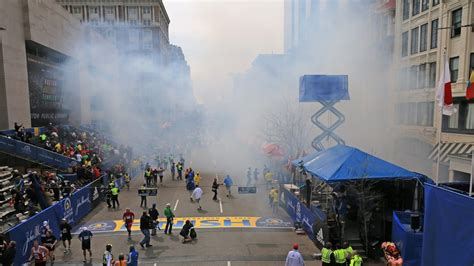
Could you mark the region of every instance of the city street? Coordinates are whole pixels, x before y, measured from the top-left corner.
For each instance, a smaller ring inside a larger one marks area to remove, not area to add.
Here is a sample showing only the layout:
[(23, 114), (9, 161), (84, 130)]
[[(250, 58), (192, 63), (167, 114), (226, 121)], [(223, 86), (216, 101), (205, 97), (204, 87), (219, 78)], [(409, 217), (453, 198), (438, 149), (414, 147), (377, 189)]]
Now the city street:
[[(137, 192), (138, 187), (143, 183), (143, 177), (134, 178), (130, 191), (122, 191), (119, 196), (121, 206), (119, 210), (109, 209), (104, 202), (83, 220), (76, 229), (86, 225), (93, 231), (94, 235), (92, 242), (93, 264), (101, 263), (101, 259), (107, 243), (112, 244), (115, 258), (122, 252), (126, 254), (130, 245), (134, 245), (140, 253), (139, 265), (181, 265), (185, 263), (189, 265), (283, 265), (288, 252), (292, 247), (293, 243), (298, 243), (307, 265), (320, 265), (320, 261), (314, 261), (311, 257), (312, 253), (319, 252), (312, 242), (304, 235), (296, 235), (291, 227), (292, 223), (282, 208), (277, 215), (272, 215), (271, 209), (268, 204), (267, 191), (264, 186), (258, 186), (256, 194), (248, 194), (238, 195), (236, 186), (233, 191), (235, 197), (230, 199), (225, 196), (225, 188), (221, 186), (219, 190), (221, 203), (212, 201), (211, 183), (215, 174), (204, 174), (201, 182), (204, 193), (201, 204), (204, 210), (198, 212), (196, 203), (190, 202), (189, 194), (185, 189), (184, 181), (172, 181), (168, 172), (156, 198), (148, 197), (148, 208), (155, 202), (162, 218), (165, 204), (169, 202), (177, 218), (174, 223), (179, 223), (181, 216), (192, 220), (197, 218), (201, 221), (196, 224), (197, 240), (191, 243), (181, 244), (180, 228), (173, 228), (173, 234), (169, 236), (160, 231), (150, 240), (153, 247), (143, 250), (138, 243), (143, 237), (139, 229), (139, 219), (143, 209), (139, 207), (140, 199)], [(73, 241), (71, 254), (64, 254), (62, 245), (58, 245), (55, 265), (70, 264), (83, 265), (79, 239), (75, 235)], [(127, 234), (120, 221), (123, 213), (128, 206), (136, 214), (131, 241), (127, 241)], [(265, 223), (259, 222), (257, 227), (256, 217), (278, 218)], [(112, 220), (119, 220), (116, 226)], [(164, 227), (164, 223), (160, 223), (160, 227)], [(231, 217), (226, 222), (225, 217)]]

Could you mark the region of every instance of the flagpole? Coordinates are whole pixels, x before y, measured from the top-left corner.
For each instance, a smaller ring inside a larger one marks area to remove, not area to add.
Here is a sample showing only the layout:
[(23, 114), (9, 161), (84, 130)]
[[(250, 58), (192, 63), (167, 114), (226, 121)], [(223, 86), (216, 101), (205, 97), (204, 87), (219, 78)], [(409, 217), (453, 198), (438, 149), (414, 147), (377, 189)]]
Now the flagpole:
[[(441, 136), (443, 117), (443, 111), (444, 103), (440, 108), (440, 116), (438, 132), (437, 154), (436, 174), (437, 182), (435, 183), (439, 183), (440, 179), (439, 175), (440, 169), (440, 162), (441, 142)], [(440, 72), (443, 77), (443, 86), (445, 83), (445, 74), (446, 54), (446, 46), (444, 49), (443, 58), (442, 71)]]

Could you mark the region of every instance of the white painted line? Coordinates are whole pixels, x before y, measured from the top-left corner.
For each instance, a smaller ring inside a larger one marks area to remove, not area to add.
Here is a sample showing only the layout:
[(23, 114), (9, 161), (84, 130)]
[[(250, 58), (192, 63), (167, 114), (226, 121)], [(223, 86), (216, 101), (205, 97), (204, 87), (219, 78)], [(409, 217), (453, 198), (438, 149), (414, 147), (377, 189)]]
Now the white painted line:
[(219, 197), (220, 211), (222, 214), (223, 212), (222, 202), (220, 198)]
[[(227, 263), (227, 266), (231, 266), (231, 262), (229, 260)], [(156, 266), (156, 265), (155, 264), (155, 266)]]
[(180, 200), (177, 200), (173, 210), (176, 211), (179, 201)]
[(154, 266), (157, 266), (156, 262), (155, 264), (154, 262)]

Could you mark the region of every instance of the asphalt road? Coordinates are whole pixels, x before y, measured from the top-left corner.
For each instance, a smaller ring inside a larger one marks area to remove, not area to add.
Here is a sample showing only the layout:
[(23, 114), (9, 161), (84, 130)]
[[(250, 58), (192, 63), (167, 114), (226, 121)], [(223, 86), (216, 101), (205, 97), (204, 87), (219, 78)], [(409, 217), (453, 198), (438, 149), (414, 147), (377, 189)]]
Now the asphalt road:
[[(307, 265), (320, 265), (321, 263), (312, 259), (311, 255), (319, 251), (306, 235), (296, 235), (290, 227), (290, 220), (283, 209), (279, 209), (278, 214), (273, 214), (268, 203), (268, 192), (263, 185), (257, 185), (257, 194), (237, 194), (237, 187), (233, 191), (235, 198), (226, 198), (224, 186), (219, 189), (219, 202), (212, 201), (211, 185), (216, 173), (201, 173), (202, 177), (201, 186), (204, 192), (201, 202), (203, 210), (199, 211), (196, 204), (191, 202), (183, 181), (172, 181), (168, 172), (159, 188), (158, 197), (148, 197), (148, 206), (155, 202), (162, 218), (165, 204), (169, 202), (177, 218), (185, 218), (197, 221), (197, 240), (191, 243), (183, 244), (179, 235), (180, 228), (173, 229), (173, 235), (165, 235), (161, 230), (151, 240), (152, 247), (144, 250), (137, 243), (142, 239), (142, 235), (138, 228), (138, 220), (143, 210), (140, 206), (140, 199), (137, 192), (138, 188), (143, 182), (143, 177), (136, 177), (132, 182), (131, 191), (124, 190), (119, 194), (120, 208), (116, 210), (107, 208), (105, 202), (100, 205), (84, 219), (79, 227), (84, 225), (94, 230), (94, 236), (92, 242), (93, 260), (85, 265), (98, 265), (102, 263), (102, 255), (108, 242), (112, 245), (115, 258), (121, 253), (127, 254), (130, 245), (134, 245), (139, 252), (139, 265), (283, 265), (287, 254), (292, 247), (293, 243), (298, 243)], [(75, 237), (72, 244), (72, 253), (64, 254), (62, 245), (58, 245), (56, 252), (56, 261), (54, 265), (84, 265), (79, 240)], [(127, 234), (120, 222), (123, 213), (128, 206), (135, 214), (137, 223), (132, 234), (132, 240), (127, 240)]]

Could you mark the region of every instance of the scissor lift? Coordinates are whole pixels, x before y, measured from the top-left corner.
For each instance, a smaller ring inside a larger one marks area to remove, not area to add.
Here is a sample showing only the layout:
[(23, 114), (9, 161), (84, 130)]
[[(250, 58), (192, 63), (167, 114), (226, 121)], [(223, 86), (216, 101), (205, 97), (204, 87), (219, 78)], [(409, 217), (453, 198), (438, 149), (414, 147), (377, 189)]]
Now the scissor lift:
[[(321, 129), (322, 133), (312, 140), (312, 147), (319, 151), (325, 150), (324, 141), (328, 142), (331, 138), (333, 140), (338, 144), (345, 144), (345, 141), (339, 136), (335, 132), (336, 129), (345, 122), (345, 116), (333, 106), (341, 100), (349, 100), (348, 87), (348, 77), (345, 75), (305, 75), (300, 78), (300, 102), (319, 102), (322, 106), (311, 118), (312, 123)], [(326, 124), (320, 120), (321, 116), (332, 113), (336, 116), (336, 121)]]

